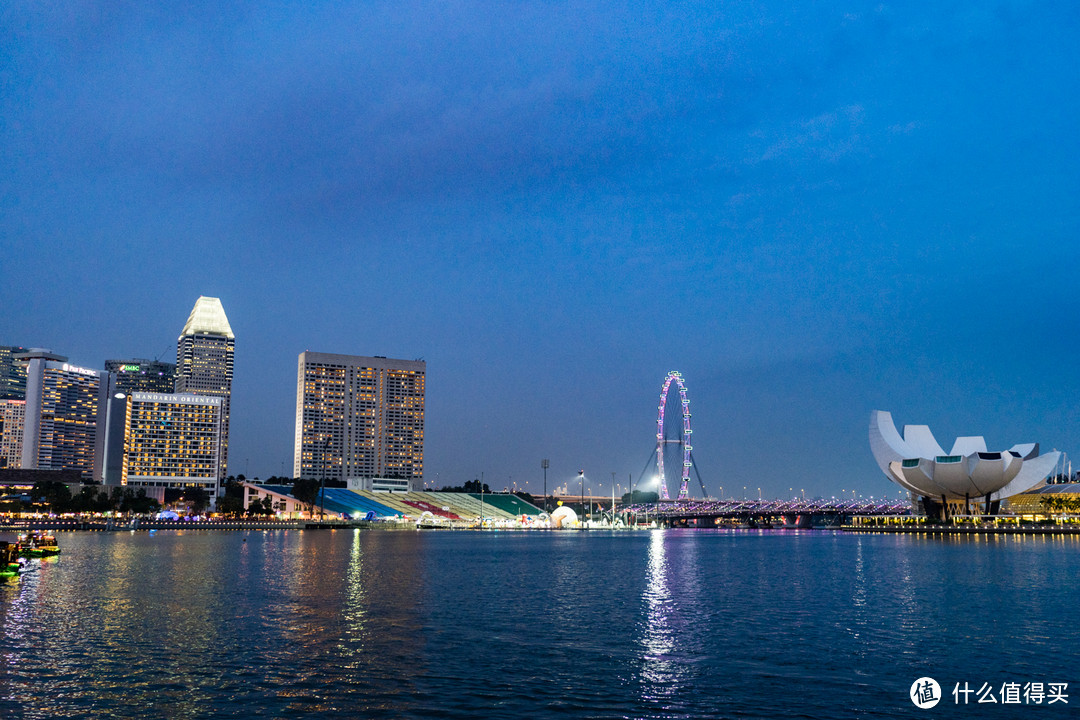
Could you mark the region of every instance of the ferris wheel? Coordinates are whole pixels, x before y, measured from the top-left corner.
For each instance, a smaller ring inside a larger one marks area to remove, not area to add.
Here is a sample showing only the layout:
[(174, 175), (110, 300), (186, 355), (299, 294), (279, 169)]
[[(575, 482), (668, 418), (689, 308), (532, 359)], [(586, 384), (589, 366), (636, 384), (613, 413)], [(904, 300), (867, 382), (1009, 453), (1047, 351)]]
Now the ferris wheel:
[[(683, 459), (678, 499), (689, 498), (689, 473), (692, 465), (691, 456), (691, 417), (686, 387), (680, 372), (672, 371), (667, 374), (662, 389), (658, 408), (656, 460), (660, 499), (670, 499), (666, 481), (664, 459), (664, 449), (666, 444), (673, 443), (681, 444)], [(670, 389), (673, 382), (677, 385), (681, 405), (682, 427), (679, 439), (666, 440), (664, 430), (666, 406)]]

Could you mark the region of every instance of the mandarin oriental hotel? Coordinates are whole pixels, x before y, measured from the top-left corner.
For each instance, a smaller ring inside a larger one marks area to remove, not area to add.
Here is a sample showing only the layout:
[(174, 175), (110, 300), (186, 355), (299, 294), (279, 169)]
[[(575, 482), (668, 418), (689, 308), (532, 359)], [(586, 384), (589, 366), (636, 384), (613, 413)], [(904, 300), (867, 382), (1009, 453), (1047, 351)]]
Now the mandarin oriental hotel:
[(136, 393), (127, 394), (123, 425), (123, 453), (121, 484), (136, 487), (155, 488), (200, 486), (213, 493), (217, 486), (221, 458), (220, 449), (223, 415), (223, 398), (182, 393)]

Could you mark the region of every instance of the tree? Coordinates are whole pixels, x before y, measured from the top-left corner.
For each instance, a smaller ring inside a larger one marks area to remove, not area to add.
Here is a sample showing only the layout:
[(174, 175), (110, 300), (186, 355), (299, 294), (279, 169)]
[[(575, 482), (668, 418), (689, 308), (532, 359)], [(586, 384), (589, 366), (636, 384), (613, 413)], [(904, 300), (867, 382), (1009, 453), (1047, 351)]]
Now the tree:
[(630, 493), (627, 493), (622, 496), (622, 504), (643, 504), (654, 503), (659, 500), (659, 496), (657, 492), (647, 491), (635, 490)]
[(292, 494), (296, 499), (308, 506), (309, 512), (313, 512), (315, 503), (319, 501), (320, 488), (320, 484), (318, 480), (307, 478), (298, 478), (293, 482)]
[(273, 506), (273, 502), (270, 496), (261, 499), (257, 499), (250, 502), (246, 513), (251, 516), (265, 516), (274, 514)]
[(217, 510), (224, 515), (239, 516), (244, 513), (244, 507), (243, 498), (226, 493), (226, 495), (219, 499)]
[(146, 514), (160, 511), (161, 505), (156, 499), (148, 497), (144, 488), (139, 488), (130, 502), (130, 507), (132, 512), (138, 514)]
[(72, 511), (79, 512), (91, 512), (95, 510), (97, 501), (98, 491), (97, 487), (84, 485), (81, 489), (80, 493), (71, 500), (69, 507)]
[(57, 513), (66, 511), (71, 505), (71, 493), (69, 487), (64, 483), (53, 480), (36, 481), (31, 491), (32, 501), (43, 503), (52, 512)]
[(185, 488), (182, 499), (190, 504), (192, 514), (200, 514), (205, 510), (209, 503), (209, 495), (203, 487), (195, 487)]
[(481, 487), (481, 483), (478, 479), (471, 481), (467, 481), (464, 485), (464, 492), (471, 493), (489, 493), (491, 492), (487, 484), (485, 482)]

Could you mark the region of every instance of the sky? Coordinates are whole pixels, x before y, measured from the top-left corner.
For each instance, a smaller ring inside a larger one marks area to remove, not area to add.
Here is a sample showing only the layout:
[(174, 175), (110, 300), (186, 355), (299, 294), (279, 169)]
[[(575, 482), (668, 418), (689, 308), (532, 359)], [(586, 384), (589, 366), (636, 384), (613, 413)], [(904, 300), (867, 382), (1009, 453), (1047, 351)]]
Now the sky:
[(689, 390), (695, 462), (710, 495), (901, 496), (875, 465), (867, 439), (871, 410), (890, 410), (898, 424), (929, 424), (946, 450), (956, 435), (984, 435), (992, 450), (1023, 442), (1080, 453), (1076, 278), (1080, 265), (1080, 10), (1073, 2), (809, 3), (775, 2), (257, 2), (105, 3), (12, 1), (0, 8), (0, 344), (46, 347), (96, 369), (108, 358), (175, 358), (176, 339), (198, 296), (220, 297), (236, 336), (229, 471), (264, 477), (290, 471), (293, 446), (297, 355), (304, 350), (417, 359), (427, 362), (425, 480), (438, 488), (483, 476), (490, 487), (542, 490), (541, 458), (549, 458), (548, 489), (585, 474), (594, 493), (636, 483), (654, 450), (659, 392), (668, 371), (681, 371)]

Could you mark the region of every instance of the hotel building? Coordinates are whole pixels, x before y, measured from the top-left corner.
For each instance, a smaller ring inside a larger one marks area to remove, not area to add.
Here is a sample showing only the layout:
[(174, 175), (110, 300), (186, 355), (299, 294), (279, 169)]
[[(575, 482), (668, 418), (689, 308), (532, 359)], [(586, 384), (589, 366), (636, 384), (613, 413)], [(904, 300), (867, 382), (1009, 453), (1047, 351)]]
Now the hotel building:
[(105, 360), (105, 370), (115, 375), (115, 391), (127, 394), (138, 392), (172, 393), (175, 389), (176, 364), (138, 358), (127, 360)]
[(347, 481), (350, 488), (374, 490), (416, 490), (422, 487), (426, 362), (384, 358), (305, 352), (299, 355), (293, 477)]
[(21, 469), (60, 470), (77, 470), (86, 479), (101, 481), (101, 459), (103, 455), (104, 427), (99, 434), (99, 417), (104, 418), (104, 406), (111, 387), (109, 374), (68, 364), (65, 358), (44, 350), (32, 349), (16, 356), (27, 363), (26, 401), (21, 461)]
[(21, 459), (25, 419), (25, 400), (6, 399), (0, 401), (0, 469), (21, 469)]
[(200, 486), (213, 494), (216, 490), (220, 473), (220, 442), (225, 400), (220, 397), (189, 394), (149, 393), (136, 392), (126, 396), (123, 426), (124, 447), (120, 485), (155, 488)]
[(219, 479), (224, 479), (227, 469), (227, 463), (231, 386), (235, 338), (219, 298), (200, 297), (193, 308), (178, 340), (176, 376), (174, 388), (176, 393), (221, 397), (221, 430), (218, 467)]

